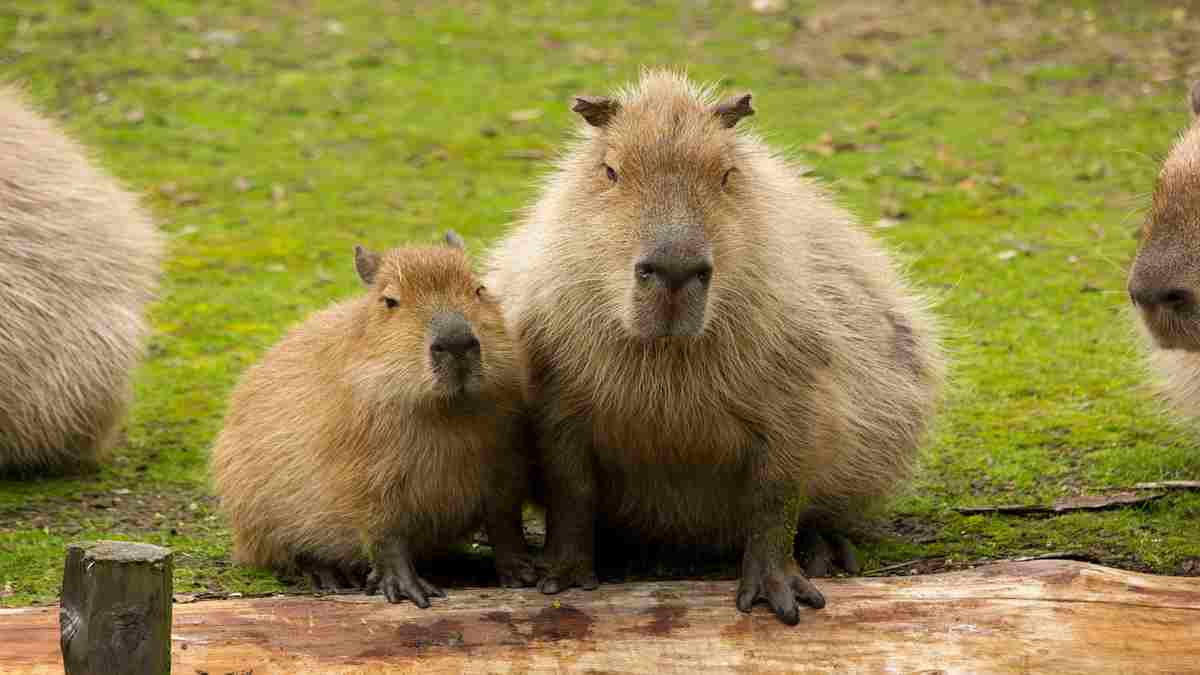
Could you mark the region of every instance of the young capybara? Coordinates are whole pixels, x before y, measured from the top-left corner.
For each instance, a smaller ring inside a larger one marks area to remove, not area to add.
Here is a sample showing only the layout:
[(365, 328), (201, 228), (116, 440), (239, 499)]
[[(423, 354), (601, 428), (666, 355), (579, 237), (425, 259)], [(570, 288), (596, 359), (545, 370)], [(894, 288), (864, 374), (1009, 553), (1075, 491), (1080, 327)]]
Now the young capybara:
[(227, 416), (212, 453), (211, 468), (215, 486), (234, 533), (234, 556), (237, 561), (283, 572), (301, 570), (310, 574), (316, 586), (347, 587), (370, 560), (369, 591), (381, 588), (391, 603), (406, 597), (421, 608), (442, 592), (415, 573), (415, 561), (465, 536), (483, 520), (494, 549), (497, 572), (505, 586), (536, 580), (525, 550), (520, 518), (528, 480), (528, 459), (520, 441), (523, 403), (518, 353), (505, 331), (499, 305), (471, 272), (461, 239), (449, 232), (445, 246), (406, 247), (379, 254), (356, 247), (355, 268), (370, 292), (317, 313), (290, 333), (245, 374), (232, 395)]
[(1159, 174), (1153, 194), (1151, 208), (1142, 228), (1142, 240), (1130, 273), (1128, 291), (1140, 317), (1140, 324), (1151, 340), (1150, 363), (1162, 377), (1163, 391), (1170, 403), (1188, 416), (1200, 416), (1200, 249), (1200, 81), (1191, 88), (1190, 100), (1194, 122), (1172, 148)]
[(95, 468), (116, 440), (129, 403), (131, 371), (141, 359), (148, 330), (143, 311), (157, 291), (162, 243), (154, 224), (132, 196), (90, 159), (87, 152), (50, 120), (34, 111), (15, 88), (0, 87), (0, 468), (0, 474), (22, 474), (44, 470), (75, 470)]
[(594, 543), (597, 527), (637, 533), (648, 542), (704, 543), (744, 550), (736, 605), (744, 612), (763, 599), (785, 623), (799, 622), (799, 603), (823, 607), (824, 597), (802, 573), (792, 551), (799, 526), (814, 575), (836, 557), (851, 571), (857, 568), (852, 546), (838, 530), (905, 479), (939, 398), (944, 369), (934, 324), (921, 298), (907, 287), (884, 251), (816, 186), (754, 136), (735, 128), (752, 111), (749, 94), (721, 101), (671, 71), (648, 71), (637, 85), (612, 98), (579, 97), (573, 107), (589, 125), (550, 178), (539, 201), (491, 257), (489, 279), (503, 303), (507, 322), (526, 354), (549, 515), (542, 592), (554, 593), (572, 586), (595, 587)]

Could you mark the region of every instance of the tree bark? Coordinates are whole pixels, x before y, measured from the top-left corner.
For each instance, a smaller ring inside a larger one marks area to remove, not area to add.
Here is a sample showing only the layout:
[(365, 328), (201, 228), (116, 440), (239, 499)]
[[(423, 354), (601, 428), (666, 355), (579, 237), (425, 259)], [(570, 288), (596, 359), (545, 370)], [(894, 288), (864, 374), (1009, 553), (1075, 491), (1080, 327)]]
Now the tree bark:
[(173, 554), (168, 548), (129, 542), (100, 541), (68, 545), (65, 564), (60, 615), (60, 642), (66, 675), (161, 675), (170, 672)]

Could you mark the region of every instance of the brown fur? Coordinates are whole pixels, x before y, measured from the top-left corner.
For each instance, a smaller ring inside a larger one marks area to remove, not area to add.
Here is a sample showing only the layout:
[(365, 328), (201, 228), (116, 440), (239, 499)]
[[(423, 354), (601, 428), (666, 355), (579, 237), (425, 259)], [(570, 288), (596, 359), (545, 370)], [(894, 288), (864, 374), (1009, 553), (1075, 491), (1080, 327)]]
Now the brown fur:
[[(374, 258), (369, 292), (316, 313), (288, 335), (245, 374), (232, 396), (226, 420), (212, 453), (211, 473), (234, 532), (234, 556), (243, 563), (282, 570), (292, 570), (301, 558), (344, 567), (365, 560), (369, 546), (392, 536), (404, 537), (417, 556), (457, 541), (480, 522), (489, 499), (524, 488), (524, 462), (516, 439), (522, 403), (517, 354), (504, 329), (498, 304), (478, 285), (461, 250), (453, 246), (400, 248)], [(442, 310), (462, 312), (482, 346), (477, 385), (470, 396), (450, 396), (440, 382), (430, 358), (431, 321)], [(518, 496), (514, 526), (520, 528)]]
[[(503, 299), (506, 319), (528, 353), (550, 489), (577, 476), (582, 465), (594, 471), (600, 526), (632, 530), (647, 538), (735, 547), (752, 535), (744, 507), (764, 482), (786, 484), (808, 519), (853, 520), (864, 505), (878, 502), (907, 476), (940, 395), (944, 367), (934, 322), (884, 251), (816, 186), (751, 134), (727, 128), (738, 100), (723, 105), (679, 75), (662, 71), (645, 73), (638, 85), (619, 94), (619, 110), (605, 128), (587, 129), (546, 182), (541, 198), (491, 258), (489, 280)], [(644, 251), (665, 242), (713, 261), (707, 291), (666, 302), (662, 291), (644, 289), (632, 270)]]
[[(1151, 343), (1150, 364), (1161, 376), (1163, 391), (1172, 404), (1189, 415), (1200, 415), (1200, 306), (1196, 300), (1200, 295), (1200, 81), (1191, 89), (1190, 100), (1195, 117), (1190, 128), (1183, 133), (1172, 148), (1159, 173), (1153, 194), (1150, 212), (1143, 226), (1141, 243), (1130, 273), (1130, 293), (1139, 312), (1139, 324)], [(1171, 291), (1184, 292), (1187, 299), (1174, 305), (1162, 305), (1147, 300), (1155, 294)]]
[(130, 398), (129, 375), (141, 358), (148, 329), (143, 313), (157, 289), (162, 244), (154, 225), (133, 196), (90, 160), (86, 151), (51, 121), (35, 112), (15, 89), (0, 88), (0, 383), (0, 472), (88, 468), (102, 460), (118, 436)]

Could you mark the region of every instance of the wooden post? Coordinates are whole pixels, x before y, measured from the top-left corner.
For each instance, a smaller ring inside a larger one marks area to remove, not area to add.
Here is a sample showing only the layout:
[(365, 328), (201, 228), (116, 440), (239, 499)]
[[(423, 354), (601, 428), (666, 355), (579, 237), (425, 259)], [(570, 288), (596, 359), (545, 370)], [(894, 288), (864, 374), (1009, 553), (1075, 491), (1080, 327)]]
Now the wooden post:
[(173, 554), (169, 549), (147, 544), (111, 541), (70, 544), (67, 549), (60, 612), (60, 641), (66, 675), (134, 674), (139, 675), (162, 675), (170, 672), (171, 646)]

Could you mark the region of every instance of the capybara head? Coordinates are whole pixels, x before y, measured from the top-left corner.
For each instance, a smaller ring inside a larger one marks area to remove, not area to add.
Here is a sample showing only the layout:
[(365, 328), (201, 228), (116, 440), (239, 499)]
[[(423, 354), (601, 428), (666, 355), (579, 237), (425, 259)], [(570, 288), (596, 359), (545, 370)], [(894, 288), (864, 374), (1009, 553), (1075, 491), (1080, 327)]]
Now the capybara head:
[(570, 214), (588, 236), (613, 296), (601, 304), (619, 313), (620, 323), (637, 339), (697, 337), (706, 330), (715, 301), (724, 287), (722, 276), (741, 238), (749, 176), (742, 174), (736, 123), (753, 112), (748, 94), (717, 102), (709, 91), (696, 88), (681, 75), (658, 70), (646, 73), (637, 86), (612, 98), (578, 97), (572, 107), (592, 128), (574, 162), (567, 166), (568, 178), (574, 185)]
[[(1200, 351), (1200, 217), (1200, 121), (1194, 121), (1192, 126), (1175, 145), (1165, 162), (1157, 180), (1149, 215), (1144, 224), (1141, 244), (1130, 274), (1129, 287), (1130, 297), (1139, 310), (1146, 327), (1160, 348)], [(1190, 99), (1194, 116), (1200, 116), (1200, 81), (1192, 87)]]
[(444, 246), (398, 248), (379, 255), (360, 246), (355, 248), (355, 263), (359, 276), (371, 290), (364, 311), (362, 341), (365, 351), (358, 376), (385, 388), (402, 387), (414, 396), (431, 395), (443, 399), (463, 399), (486, 393), (491, 384), (511, 385), (497, 380), (510, 377), (515, 366), (512, 344), (505, 333), (498, 303), (471, 271), (462, 240), (456, 233), (447, 233)]

